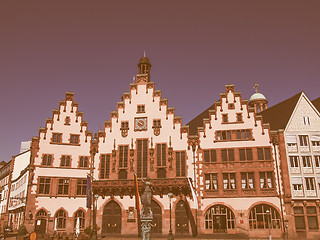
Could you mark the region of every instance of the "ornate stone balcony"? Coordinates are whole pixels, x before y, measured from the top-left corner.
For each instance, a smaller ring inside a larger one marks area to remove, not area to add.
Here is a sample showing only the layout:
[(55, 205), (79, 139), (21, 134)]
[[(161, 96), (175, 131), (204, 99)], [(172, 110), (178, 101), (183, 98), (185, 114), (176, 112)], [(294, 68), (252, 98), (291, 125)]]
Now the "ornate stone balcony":
[(303, 173), (313, 173), (313, 168), (311, 167), (303, 167)]
[(318, 152), (320, 152), (320, 146), (312, 146), (312, 150)]
[(300, 146), (299, 149), (300, 147), (300, 152), (310, 152), (310, 147), (308, 146)]
[(304, 195), (304, 194), (303, 190), (293, 190), (293, 196), (296, 197), (303, 197)]
[(306, 196), (311, 197), (316, 197), (317, 195), (316, 191), (314, 190), (306, 190)]
[(287, 146), (287, 149), (289, 153), (295, 152), (299, 152), (298, 151), (297, 145), (293, 145), (291, 146)]
[(264, 188), (266, 189), (261, 189), (261, 194), (265, 196), (277, 196), (277, 193), (275, 188)]
[[(98, 194), (103, 197), (106, 196), (121, 196), (119, 197), (127, 196), (134, 197), (134, 180), (105, 180), (97, 180), (93, 181), (92, 189), (94, 194)], [(175, 195), (179, 195), (182, 194), (186, 196), (191, 196), (191, 190), (187, 178), (168, 178), (164, 179), (152, 179), (150, 180), (154, 195), (160, 195), (161, 197), (171, 192)], [(138, 180), (139, 193), (142, 194), (144, 189), (145, 185), (141, 180)]]
[(300, 167), (291, 167), (290, 170), (290, 172), (295, 174), (296, 173), (301, 173)]

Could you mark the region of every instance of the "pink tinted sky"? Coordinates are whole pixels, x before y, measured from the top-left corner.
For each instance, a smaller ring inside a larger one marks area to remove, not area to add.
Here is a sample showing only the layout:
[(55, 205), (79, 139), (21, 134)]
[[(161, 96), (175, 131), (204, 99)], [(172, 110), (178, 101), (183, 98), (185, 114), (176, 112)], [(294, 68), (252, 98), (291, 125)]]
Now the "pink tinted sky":
[(124, 92), (129, 90), (129, 85), (137, 72), (137, 64), (144, 50), (152, 63), (151, 81), (155, 82), (156, 89), (162, 90), (162, 96), (169, 99), (169, 106), (176, 107), (176, 115), (181, 115), (185, 124), (219, 98), (219, 93), (224, 91), (224, 84), (235, 84), (236, 90), (242, 92), (243, 98), (248, 99), (254, 92), (253, 86), (257, 81), (260, 90), (267, 98), (271, 106), (303, 90), (311, 100), (319, 97), (320, 78), (320, 1), (165, 1), (17, 1), (0, 1), (0, 104), (1, 116), (0, 125), (1, 137), (0, 141), (1, 160), (8, 161), (12, 156), (19, 153), (20, 143), (38, 135), (38, 128), (44, 126), (46, 118), (52, 116), (52, 109), (58, 107), (59, 100), (63, 100), (67, 91), (73, 91), (80, 110), (84, 112), (84, 119), (89, 122), (89, 130), (96, 132), (105, 120), (110, 120), (110, 112), (116, 109), (116, 105)]

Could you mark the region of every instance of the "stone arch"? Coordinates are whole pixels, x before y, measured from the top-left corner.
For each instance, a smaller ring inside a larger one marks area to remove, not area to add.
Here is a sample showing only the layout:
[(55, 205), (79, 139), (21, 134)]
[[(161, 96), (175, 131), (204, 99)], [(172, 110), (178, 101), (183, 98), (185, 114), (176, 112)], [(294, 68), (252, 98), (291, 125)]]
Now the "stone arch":
[(277, 229), (281, 228), (280, 224), (281, 222), (280, 212), (278, 208), (271, 203), (267, 202), (260, 202), (253, 204), (249, 209), (249, 225), (250, 229), (266, 229), (268, 228)]
[(45, 234), (47, 230), (48, 211), (48, 210), (44, 208), (42, 208), (38, 210), (35, 215), (35, 231), (39, 234)]
[(151, 231), (152, 234), (162, 234), (162, 209), (160, 205), (153, 199), (152, 198), (151, 205), (151, 209), (153, 214), (153, 218), (152, 225), (153, 225)]
[(206, 209), (205, 214), (205, 229), (212, 229), (212, 231), (216, 233), (221, 232), (227, 232), (229, 228), (230, 229), (234, 229), (235, 227), (235, 215), (233, 209), (224, 204), (219, 203), (215, 203), (217, 204), (212, 205)]
[(176, 202), (174, 210), (175, 214), (175, 234), (178, 235), (188, 235), (189, 233), (189, 220), (187, 216), (187, 207), (185, 201), (184, 202), (181, 198), (180, 200)]
[(120, 206), (117, 202), (112, 199), (105, 204), (103, 208), (102, 219), (102, 228), (101, 233), (102, 235), (111, 234), (121, 234), (122, 216), (122, 210)]

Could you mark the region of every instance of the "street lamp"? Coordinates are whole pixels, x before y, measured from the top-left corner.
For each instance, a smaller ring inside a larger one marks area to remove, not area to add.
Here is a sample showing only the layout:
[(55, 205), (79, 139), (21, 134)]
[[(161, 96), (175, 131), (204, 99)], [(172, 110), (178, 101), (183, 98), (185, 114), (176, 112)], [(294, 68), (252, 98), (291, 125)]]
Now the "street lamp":
[(172, 221), (171, 212), (171, 200), (173, 196), (173, 193), (169, 192), (171, 193), (168, 193), (169, 201), (170, 199), (170, 206), (169, 204), (170, 208), (170, 226), (168, 240), (172, 240), (174, 239), (172, 231), (172, 223), (171, 219)]
[(93, 217), (93, 239), (96, 240), (97, 240), (97, 228), (96, 224), (97, 210), (97, 200), (99, 196), (100, 195), (96, 194), (94, 196), (94, 202)]
[(271, 228), (270, 223), (270, 219), (271, 221), (270, 215), (270, 211), (268, 208), (266, 211), (267, 220), (269, 231), (269, 240), (272, 240), (271, 230), (270, 226)]

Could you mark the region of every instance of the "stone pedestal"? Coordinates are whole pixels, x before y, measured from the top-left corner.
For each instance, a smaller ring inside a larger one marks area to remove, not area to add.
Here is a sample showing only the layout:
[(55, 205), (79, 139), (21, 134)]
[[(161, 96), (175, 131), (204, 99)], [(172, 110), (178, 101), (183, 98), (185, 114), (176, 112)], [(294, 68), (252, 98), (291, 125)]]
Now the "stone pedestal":
[(142, 212), (141, 213), (141, 220), (142, 240), (149, 240), (152, 238), (150, 237), (151, 233), (152, 224), (153, 216), (151, 209), (148, 213)]

